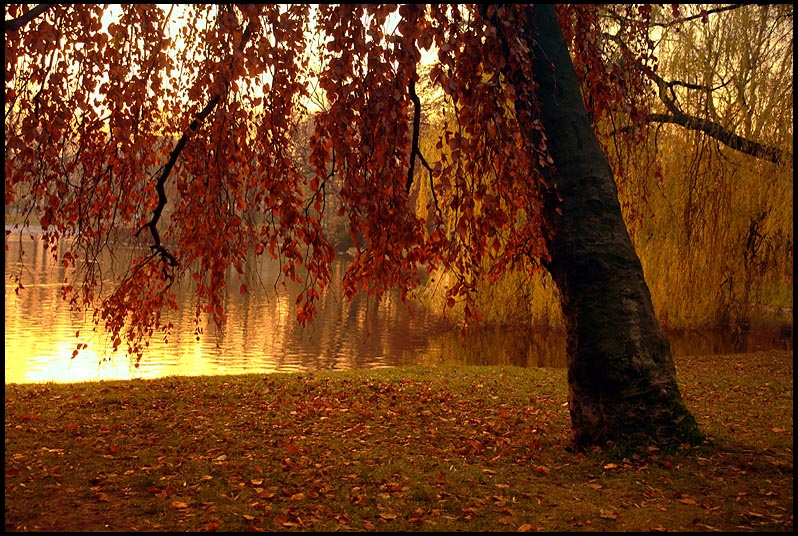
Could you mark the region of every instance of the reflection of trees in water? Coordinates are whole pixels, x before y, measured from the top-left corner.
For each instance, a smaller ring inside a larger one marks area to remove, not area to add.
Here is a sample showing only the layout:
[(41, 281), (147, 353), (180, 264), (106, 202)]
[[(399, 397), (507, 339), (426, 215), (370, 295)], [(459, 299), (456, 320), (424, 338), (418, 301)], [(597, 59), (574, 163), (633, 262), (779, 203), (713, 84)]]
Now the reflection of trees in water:
[[(219, 331), (206, 314), (200, 314), (201, 341), (196, 341), (194, 296), (189, 285), (177, 286), (179, 310), (165, 312), (175, 327), (167, 345), (157, 335), (141, 364), (154, 375), (162, 374), (345, 369), (414, 364), (499, 365), (529, 367), (565, 367), (565, 344), (562, 332), (509, 328), (484, 328), (461, 335), (458, 329), (414, 307), (414, 315), (395, 293), (387, 293), (380, 303), (362, 292), (350, 302), (343, 297), (340, 282), (348, 261), (339, 258), (333, 265), (333, 282), (320, 297), (318, 319), (304, 329), (295, 322), (295, 297), (301, 286), (295, 284), (275, 285), (280, 268), (275, 260), (260, 258), (251, 260), (256, 270), (244, 281), (232, 272), (228, 277), (226, 302), (228, 321)], [(8, 278), (17, 266), (20, 246), (25, 250), (24, 289), (16, 296), (11, 285), (6, 288), (6, 346), (33, 354), (19, 359), (40, 360), (39, 354), (56, 352), (41, 348), (75, 348), (77, 329), (101, 359), (108, 356), (103, 331), (93, 335), (85, 323), (91, 315), (74, 316), (57, 294), (65, 270), (43, 246), (42, 241), (9, 239), (5, 260), (7, 285), (13, 284)], [(671, 332), (669, 336), (674, 355), (705, 355), (773, 349), (792, 349), (792, 325), (752, 326), (744, 333), (695, 331)], [(69, 359), (70, 351), (49, 359)], [(239, 288), (243, 282), (249, 291), (242, 295)], [(118, 351), (113, 359), (124, 360), (125, 356)], [(47, 330), (42, 330), (42, 319), (46, 319)]]
[(516, 328), (482, 328), (462, 334), (458, 332), (443, 333), (431, 340), (429, 348), (415, 357), (419, 364), (433, 365), (444, 364), (477, 365), (496, 365), (530, 367), (564, 367), (566, 362), (564, 333), (556, 330), (535, 330)]
[[(217, 352), (214, 359), (229, 365), (234, 361), (267, 359), (273, 361), (276, 368), (283, 370), (305, 369), (320, 370), (360, 368), (396, 364), (396, 357), (401, 355), (403, 350), (426, 344), (425, 316), (421, 313), (411, 314), (405, 304), (393, 293), (386, 294), (380, 302), (364, 293), (358, 294), (350, 301), (343, 297), (341, 282), (347, 263), (345, 259), (337, 259), (332, 267), (332, 283), (321, 293), (317, 318), (312, 324), (302, 327), (295, 320), (295, 297), (301, 289), (301, 284), (288, 282), (275, 285), (280, 268), (276, 261), (259, 259), (252, 264), (257, 267), (257, 276), (244, 281), (250, 292), (240, 295), (240, 282), (235, 275), (228, 276), (227, 303), (228, 321), (219, 331), (208, 318), (204, 318), (207, 340), (226, 350)], [(189, 289), (181, 289), (187, 301), (192, 298)], [(229, 355), (236, 348), (243, 349), (238, 355)]]
[[(565, 332), (558, 330), (541, 330), (513, 328), (485, 328), (462, 336), (458, 333), (443, 333), (431, 339), (428, 349), (405, 355), (405, 361), (428, 365), (449, 364), (472, 365), (497, 365), (531, 367), (566, 367)], [(688, 330), (668, 333), (673, 354), (677, 356), (729, 354), (769, 350), (793, 350), (792, 325), (774, 324), (755, 325), (743, 333), (730, 330)]]
[(422, 312), (411, 314), (406, 304), (401, 301), (395, 293), (388, 293), (379, 301), (363, 292), (357, 295), (350, 301), (343, 297), (340, 283), (344, 262), (338, 260), (335, 267), (335, 283), (322, 295), (318, 319), (311, 325), (303, 328), (293, 324), (294, 335), (288, 339), (301, 348), (304, 353), (303, 365), (314, 369), (345, 369), (393, 365), (405, 349), (412, 349), (426, 344), (427, 336)]
[(669, 333), (669, 337), (673, 355), (706, 355), (740, 353), (769, 350), (793, 350), (792, 331), (792, 324), (775, 323), (768, 323), (750, 324), (746, 330), (723, 329), (711, 330), (692, 330), (676, 331)]

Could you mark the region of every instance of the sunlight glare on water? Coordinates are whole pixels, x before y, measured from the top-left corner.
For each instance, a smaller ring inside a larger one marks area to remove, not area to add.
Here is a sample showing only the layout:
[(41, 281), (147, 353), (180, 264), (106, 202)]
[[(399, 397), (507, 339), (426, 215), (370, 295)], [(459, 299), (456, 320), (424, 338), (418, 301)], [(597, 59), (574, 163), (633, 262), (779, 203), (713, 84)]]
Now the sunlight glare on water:
[[(424, 347), (436, 328), (422, 314), (412, 315), (395, 295), (389, 295), (380, 303), (360, 295), (350, 303), (341, 297), (340, 283), (321, 297), (319, 318), (310, 326), (304, 329), (295, 322), (294, 289), (270, 285), (280, 267), (274, 262), (260, 262), (259, 269), (263, 287), (247, 282), (251, 292), (243, 296), (237, 290), (240, 282), (229, 282), (227, 309), (228, 321), (220, 330), (206, 317), (201, 319), (202, 334), (196, 339), (191, 293), (181, 288), (177, 296), (182, 310), (165, 312), (176, 327), (165, 342), (163, 333), (154, 335), (142, 361), (135, 367), (122, 350), (112, 352), (109, 337), (99, 327), (95, 332), (90, 313), (76, 314), (58, 296), (65, 269), (44, 250), (42, 241), (24, 234), (7, 242), (5, 304), (5, 383), (143, 378), (173, 375), (205, 375), (256, 372), (281, 372), (305, 370), (332, 370), (397, 365), (406, 351)], [(340, 258), (334, 265), (335, 276), (340, 282), (346, 261)], [(11, 275), (20, 273), (24, 287), (17, 295)], [(71, 357), (79, 342), (87, 345), (75, 358)], [(24, 250), (24, 269), (20, 272), (19, 253)]]

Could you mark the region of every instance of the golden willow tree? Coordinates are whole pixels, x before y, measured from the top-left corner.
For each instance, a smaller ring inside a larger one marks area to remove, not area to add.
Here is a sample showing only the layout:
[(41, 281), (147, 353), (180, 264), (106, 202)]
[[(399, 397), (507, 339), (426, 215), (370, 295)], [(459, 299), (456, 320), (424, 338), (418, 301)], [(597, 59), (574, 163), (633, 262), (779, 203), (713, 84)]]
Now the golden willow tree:
[[(624, 22), (614, 35), (624, 43), (611, 59), (599, 46), (602, 29), (594, 8), (588, 6), (518, 5), (188, 5), (180, 12), (146, 4), (123, 5), (114, 17), (101, 5), (6, 5), (5, 40), (5, 201), (7, 212), (22, 214), (22, 226), (38, 216), (45, 240), (68, 269), (63, 295), (75, 308), (91, 308), (117, 341), (139, 358), (155, 330), (168, 330), (160, 312), (177, 306), (173, 287), (180, 281), (193, 286), (197, 318), (206, 313), (224, 323), (228, 273), (246, 274), (250, 255), (270, 255), (281, 262), (284, 277), (305, 283), (296, 305), (299, 322), (313, 320), (318, 299), (328, 283), (334, 253), (324, 227), (325, 193), (335, 180), (357, 252), (342, 282), (349, 297), (364, 289), (378, 296), (397, 286), (405, 294), (419, 284), (419, 270), (441, 268), (455, 276), (447, 292), (449, 302), (464, 301), (466, 319), (479, 318), (473, 302), (476, 283), (512, 270), (546, 268), (556, 282), (567, 327), (569, 403), (576, 446), (614, 442), (638, 445), (701, 441), (702, 436), (681, 398), (668, 342), (655, 317), (642, 269), (622, 217), (612, 170), (592, 127), (603, 116), (623, 109), (633, 126), (645, 120), (648, 80), (655, 64), (648, 38), (650, 6), (616, 6)], [(422, 102), (415, 90), (422, 74), (452, 108), (439, 140), (440, 158), (429, 160), (418, 146)], [(103, 288), (101, 268), (94, 261), (102, 250), (114, 252), (122, 240), (147, 241), (110, 288)], [(309, 140), (311, 173), (293, 157), (298, 124), (311, 115), (313, 130)], [(423, 217), (410, 207), (419, 188), (429, 188), (429, 208)], [(308, 107), (310, 86), (318, 88), (325, 102), (318, 110)], [(430, 69), (422, 71), (422, 50), (438, 53)], [(672, 109), (667, 121), (685, 121)]]

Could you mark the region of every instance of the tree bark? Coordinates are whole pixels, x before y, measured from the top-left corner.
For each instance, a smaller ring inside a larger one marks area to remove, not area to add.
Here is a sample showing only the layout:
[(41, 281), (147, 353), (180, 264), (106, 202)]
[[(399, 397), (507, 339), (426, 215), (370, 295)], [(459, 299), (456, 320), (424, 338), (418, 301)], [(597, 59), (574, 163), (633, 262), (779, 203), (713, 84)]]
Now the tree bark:
[(569, 405), (575, 447), (611, 443), (635, 446), (701, 442), (704, 436), (682, 401), (668, 339), (658, 323), (640, 262), (629, 236), (621, 211), (611, 167), (592, 129), (569, 53), (553, 5), (536, 4), (532, 9), (534, 23), (532, 29), (535, 80), (540, 85), (537, 95), (538, 116), (544, 126), (547, 144), (556, 166), (549, 178), (558, 195), (547, 195), (544, 210), (552, 231), (547, 241), (551, 259), (546, 264), (558, 288), (567, 330)]

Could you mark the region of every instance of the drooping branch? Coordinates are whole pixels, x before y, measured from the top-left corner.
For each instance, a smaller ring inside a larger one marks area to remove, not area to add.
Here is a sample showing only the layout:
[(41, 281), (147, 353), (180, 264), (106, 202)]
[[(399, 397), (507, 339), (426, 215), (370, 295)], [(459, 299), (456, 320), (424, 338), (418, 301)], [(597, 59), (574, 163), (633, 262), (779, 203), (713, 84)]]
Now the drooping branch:
[(26, 24), (55, 6), (57, 4), (39, 4), (26, 13), (16, 18), (4, 21), (4, 32), (16, 31), (23, 27)]
[[(657, 86), (660, 99), (670, 113), (653, 113), (646, 116), (649, 122), (677, 124), (685, 128), (702, 132), (733, 149), (748, 155), (775, 163), (786, 162), (792, 158), (791, 154), (778, 148), (753, 141), (738, 135), (714, 121), (697, 117), (684, 113), (677, 104), (673, 88), (677, 83), (666, 81), (652, 70), (647, 68), (647, 74), (653, 79)], [(684, 85), (682, 82), (677, 85)]]
[(719, 141), (729, 147), (742, 153), (778, 164), (792, 160), (792, 154), (775, 147), (759, 143), (742, 137), (734, 133), (715, 122), (681, 113), (671, 114), (649, 114), (646, 119), (650, 122), (677, 124), (691, 130), (700, 131)]
[[(216, 93), (212, 97), (191, 123), (188, 129), (184, 132), (171, 152), (168, 160), (156, 182), (156, 190), (158, 194), (158, 203), (153, 211), (153, 217), (136, 232), (136, 237), (144, 228), (149, 228), (153, 241), (151, 248), (172, 266), (177, 266), (178, 262), (172, 254), (162, 245), (157, 227), (163, 211), (168, 201), (165, 191), (165, 184), (170, 174), (186, 145), (191, 135), (198, 130), (201, 123), (211, 112), (221, 100), (221, 94)], [(243, 35), (238, 49), (242, 51), (252, 34), (252, 27), (249, 23)]]
[(210, 113), (222, 98), (217, 93), (207, 104), (192, 122), (187, 130), (183, 134), (171, 152), (168, 160), (156, 182), (156, 190), (158, 194), (158, 203), (153, 211), (153, 215), (150, 221), (146, 223), (136, 232), (136, 237), (144, 228), (149, 228), (154, 242), (151, 247), (165, 258), (171, 266), (177, 266), (177, 261), (161, 243), (157, 225), (161, 217), (164, 208), (168, 201), (165, 191), (165, 184), (171, 172), (189, 139), (190, 135), (198, 130), (200, 124)]
[(415, 161), (417, 156), (421, 163), (429, 173), (431, 180), (433, 171), (425, 159), (419, 148), (421, 105), (420, 99), (415, 90), (415, 80), (411, 79), (408, 86), (410, 97), (414, 105), (413, 126), (411, 148), (410, 161), (407, 178), (406, 187), (408, 194), (412, 185), (414, 175)]

